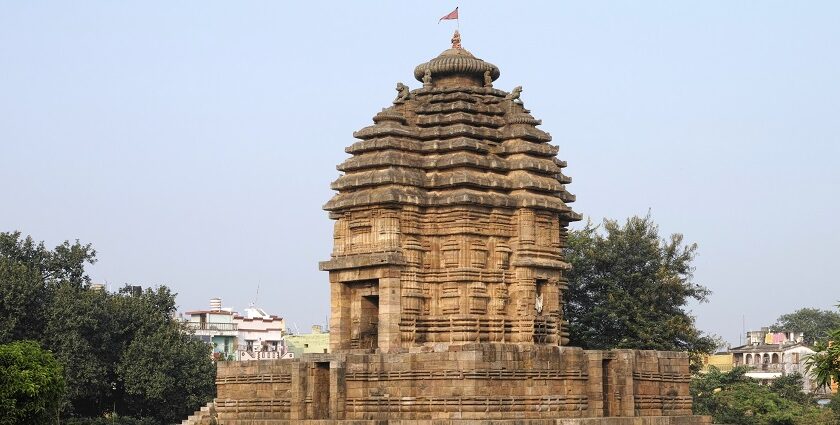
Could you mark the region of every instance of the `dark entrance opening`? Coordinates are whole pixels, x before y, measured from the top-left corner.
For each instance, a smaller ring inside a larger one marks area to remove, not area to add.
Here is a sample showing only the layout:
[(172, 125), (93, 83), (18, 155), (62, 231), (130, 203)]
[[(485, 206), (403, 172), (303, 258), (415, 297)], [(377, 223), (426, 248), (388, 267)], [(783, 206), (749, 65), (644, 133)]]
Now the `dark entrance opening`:
[(378, 348), (379, 307), (379, 280), (366, 280), (362, 281), (346, 282), (342, 296), (342, 302), (344, 306), (341, 313), (344, 317), (341, 331), (346, 341), (342, 343), (345, 347), (355, 349), (373, 349)]
[(603, 409), (603, 416), (608, 417), (612, 415), (612, 406), (611, 406), (613, 399), (612, 394), (613, 386), (610, 380), (610, 367), (611, 359), (602, 359), (602, 387)]
[(329, 362), (315, 362), (311, 369), (313, 412), (313, 419), (330, 419), (330, 366)]
[(379, 295), (370, 295), (368, 296), (362, 296), (360, 301), (359, 328), (359, 344), (360, 348), (374, 349), (378, 347), (378, 329), (379, 307)]

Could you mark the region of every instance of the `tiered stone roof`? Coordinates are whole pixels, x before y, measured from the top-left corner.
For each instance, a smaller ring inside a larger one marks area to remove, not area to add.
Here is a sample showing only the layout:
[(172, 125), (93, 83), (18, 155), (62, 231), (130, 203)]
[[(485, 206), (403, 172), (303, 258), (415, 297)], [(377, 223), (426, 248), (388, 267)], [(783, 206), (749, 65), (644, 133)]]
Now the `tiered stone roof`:
[(567, 163), (556, 158), (558, 147), (550, 144), (551, 136), (536, 127), (542, 123), (533, 117), (516, 95), (492, 87), (492, 82), (501, 74), (496, 66), (475, 57), (464, 48), (452, 48), (415, 68), (414, 75), (425, 86), (400, 95), (391, 107), (385, 108), (373, 118), (374, 124), (353, 133), (359, 141), (345, 149), (352, 156), (337, 167), (343, 174), (331, 186), (337, 193), (325, 206), (326, 210), (335, 211), (378, 204), (407, 204), (421, 207), (450, 206), (461, 204), (514, 208), (533, 207), (559, 212), (568, 222), (580, 219), (566, 204), (576, 199), (564, 187), (572, 180), (561, 172)]

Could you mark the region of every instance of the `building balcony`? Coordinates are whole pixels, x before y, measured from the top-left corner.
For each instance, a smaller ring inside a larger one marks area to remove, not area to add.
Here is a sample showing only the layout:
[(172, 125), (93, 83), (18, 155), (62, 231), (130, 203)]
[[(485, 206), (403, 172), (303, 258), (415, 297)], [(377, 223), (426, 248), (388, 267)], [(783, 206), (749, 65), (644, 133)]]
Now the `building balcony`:
[(237, 323), (211, 322), (186, 322), (187, 328), (193, 331), (197, 335), (208, 335), (213, 336), (217, 335), (226, 336), (236, 336), (238, 328)]
[(751, 371), (774, 372), (785, 372), (785, 365), (781, 363), (754, 364), (745, 364), (736, 363), (735, 366), (745, 366)]

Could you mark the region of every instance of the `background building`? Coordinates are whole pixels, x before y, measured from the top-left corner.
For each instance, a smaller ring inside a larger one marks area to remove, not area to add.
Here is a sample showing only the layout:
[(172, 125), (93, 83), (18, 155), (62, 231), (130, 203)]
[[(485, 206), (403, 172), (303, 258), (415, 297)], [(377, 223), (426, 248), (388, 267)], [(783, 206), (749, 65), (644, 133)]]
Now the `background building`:
[(305, 334), (287, 335), (285, 339), (287, 350), (292, 353), (294, 358), (298, 358), (305, 353), (329, 353), (329, 340), (330, 336), (329, 332), (323, 332), (321, 325), (313, 325), (311, 329), (311, 333)]
[(263, 309), (252, 305), (246, 309), (244, 315), (234, 314), (233, 320), (237, 327), (237, 360), (249, 360), (282, 358), (286, 351), (284, 340), (286, 332), (285, 322), (283, 318), (266, 313)]
[(816, 387), (813, 377), (807, 372), (806, 359), (816, 351), (804, 344), (804, 333), (785, 331), (779, 332), (771, 332), (768, 327), (760, 330), (746, 332), (746, 345), (734, 347), (707, 357), (704, 370), (708, 371), (709, 366), (713, 366), (722, 371), (730, 371), (733, 367), (744, 366), (748, 369), (745, 375), (767, 384), (780, 377), (796, 373), (803, 375), (803, 391), (808, 392), (821, 391)]
[(242, 360), (275, 359), (283, 358), (287, 353), (284, 340), (286, 329), (284, 319), (278, 316), (269, 314), (262, 309), (253, 305), (249, 306), (241, 316), (228, 307), (223, 308), (221, 298), (211, 298), (210, 303), (210, 310), (187, 311), (186, 325), (194, 334), (198, 338), (213, 345), (213, 358), (219, 360)]
[(185, 314), (189, 315), (186, 324), (189, 329), (193, 331), (195, 336), (203, 341), (213, 345), (213, 355), (215, 359), (232, 360), (236, 357), (237, 337), (238, 326), (233, 319), (234, 315), (230, 308), (223, 309), (221, 306), (221, 299), (217, 298), (210, 299), (210, 310), (189, 311)]

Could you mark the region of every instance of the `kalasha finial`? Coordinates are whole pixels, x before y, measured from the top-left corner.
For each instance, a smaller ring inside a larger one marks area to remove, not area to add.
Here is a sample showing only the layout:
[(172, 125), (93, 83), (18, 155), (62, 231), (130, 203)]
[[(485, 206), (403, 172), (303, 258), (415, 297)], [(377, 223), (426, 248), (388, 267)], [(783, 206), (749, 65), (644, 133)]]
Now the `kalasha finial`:
[(459, 31), (456, 29), (453, 36), (451, 40), (453, 49), (462, 49), (461, 41), (461, 37)]

